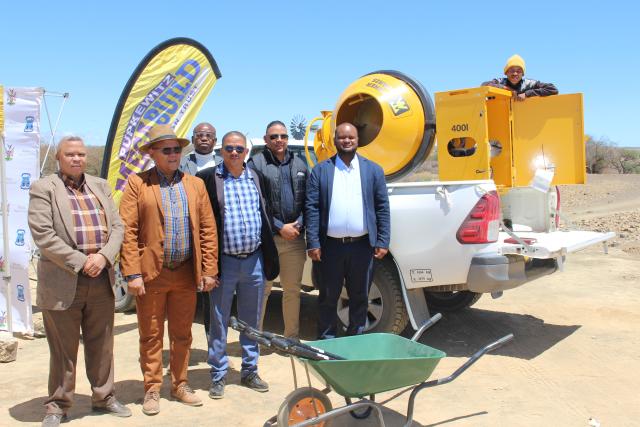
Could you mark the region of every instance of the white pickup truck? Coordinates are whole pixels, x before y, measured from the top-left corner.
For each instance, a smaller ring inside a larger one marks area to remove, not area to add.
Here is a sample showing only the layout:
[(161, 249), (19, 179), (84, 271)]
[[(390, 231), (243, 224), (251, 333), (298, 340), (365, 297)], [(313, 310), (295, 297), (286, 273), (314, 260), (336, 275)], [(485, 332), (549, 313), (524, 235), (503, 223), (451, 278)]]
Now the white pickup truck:
[[(614, 233), (601, 233), (585, 231), (560, 231), (556, 229), (559, 212), (558, 196), (555, 188), (546, 193), (530, 188), (513, 189), (505, 196), (499, 197), (494, 182), (490, 180), (473, 181), (440, 181), (388, 184), (391, 214), (391, 243), (388, 255), (377, 263), (372, 286), (370, 290), (367, 331), (400, 333), (409, 323), (415, 329), (428, 318), (430, 312), (453, 311), (472, 306), (485, 292), (497, 297), (507, 290), (560, 270), (567, 254), (614, 237)], [(119, 281), (116, 303), (118, 312), (133, 309), (135, 300), (127, 294), (125, 281)], [(348, 297), (344, 291), (338, 306), (339, 318), (345, 325), (348, 321)], [(310, 290), (313, 283), (312, 263), (308, 258), (302, 283)], [(264, 143), (259, 139), (251, 139), (249, 156), (265, 148)], [(504, 211), (511, 220), (511, 232), (500, 223)], [(301, 141), (291, 141), (289, 147), (302, 154), (303, 146)]]
[[(415, 329), (429, 317), (429, 312), (452, 311), (472, 306), (485, 292), (498, 297), (502, 292), (560, 270), (567, 254), (614, 237), (614, 233), (601, 233), (585, 231), (560, 231), (556, 229), (559, 212), (558, 195), (555, 188), (546, 193), (530, 188), (513, 189), (506, 195), (499, 198), (494, 181), (489, 180), (476, 181), (418, 182), (388, 184), (391, 214), (391, 243), (388, 255), (376, 265), (373, 283), (369, 293), (369, 304), (367, 330), (372, 331), (400, 333), (409, 323)], [(348, 321), (348, 297), (344, 291), (338, 307), (339, 318), (345, 325)], [(310, 289), (313, 282), (312, 263), (308, 258), (302, 283)], [(264, 148), (264, 143), (259, 139), (250, 139), (249, 157)], [(291, 140), (289, 148), (300, 155), (304, 149), (303, 142)], [(512, 231), (508, 231), (499, 221), (505, 212), (510, 219)], [(121, 291), (118, 304), (131, 304), (131, 299)]]

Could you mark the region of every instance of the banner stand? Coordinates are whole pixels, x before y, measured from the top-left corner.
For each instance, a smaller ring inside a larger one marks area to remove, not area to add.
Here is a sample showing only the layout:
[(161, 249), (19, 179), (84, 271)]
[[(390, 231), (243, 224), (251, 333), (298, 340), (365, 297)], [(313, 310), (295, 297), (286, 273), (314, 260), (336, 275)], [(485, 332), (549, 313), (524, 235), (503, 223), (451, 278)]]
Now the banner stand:
[[(44, 157), (41, 162), (40, 174), (41, 176), (46, 163), (51, 147), (56, 145), (54, 140), (57, 129), (65, 104), (69, 97), (69, 92), (55, 92), (47, 91), (45, 88), (43, 91), (43, 102), (44, 104), (50, 131), (49, 140), (47, 143), (47, 150)], [(51, 120), (48, 107), (47, 100), (47, 96), (61, 97), (63, 98), (62, 103), (60, 107), (56, 121), (53, 127), (51, 125)]]
[[(4, 130), (0, 128), (0, 158), (0, 177), (1, 181), (0, 186), (2, 219), (3, 241), (3, 253), (5, 266), (4, 267), (2, 277), (8, 281), (11, 277), (10, 262), (10, 248), (8, 236), (9, 236), (8, 213), (8, 200), (6, 184), (6, 167), (4, 142)], [(8, 332), (13, 334), (13, 327), (12, 310), (9, 303), (12, 301), (12, 293), (11, 286), (7, 285), (7, 302), (9, 302), (7, 312)]]
[[(42, 172), (41, 153), (45, 154), (41, 142), (48, 145), (45, 157), (50, 153), (52, 147), (56, 147), (55, 140), (56, 133), (66, 102), (69, 97), (69, 93), (48, 92), (40, 87), (5, 87), (1, 90), (0, 109), (0, 185), (2, 225), (0, 231), (3, 241), (0, 250), (0, 265), (2, 285), (0, 289), (0, 330), (5, 330), (12, 335), (18, 333), (29, 335), (33, 334), (32, 302), (29, 270), (37, 250), (32, 240), (28, 223), (29, 190), (33, 181), (39, 179)], [(56, 112), (55, 123), (52, 123), (47, 97), (62, 97), (59, 111)], [(42, 102), (47, 115), (49, 130), (46, 138), (41, 126)]]

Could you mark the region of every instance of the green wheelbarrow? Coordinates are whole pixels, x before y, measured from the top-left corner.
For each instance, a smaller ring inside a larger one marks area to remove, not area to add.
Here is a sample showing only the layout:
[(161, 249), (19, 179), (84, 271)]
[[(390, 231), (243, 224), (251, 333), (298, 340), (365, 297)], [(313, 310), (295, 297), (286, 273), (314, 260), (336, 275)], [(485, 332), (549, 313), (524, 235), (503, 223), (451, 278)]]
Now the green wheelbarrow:
[[(382, 414), (383, 405), (411, 390), (408, 406), (406, 427), (412, 424), (415, 398), (421, 390), (451, 382), (486, 353), (496, 349), (513, 339), (512, 333), (480, 349), (448, 377), (427, 381), (441, 359), (447, 356), (444, 352), (417, 342), (424, 332), (442, 317), (439, 313), (430, 319), (409, 339), (397, 335), (382, 333), (369, 334), (302, 343), (298, 343), (265, 331), (258, 331), (243, 323), (239, 328), (234, 318), (231, 322), (231, 326), (277, 352), (291, 357), (295, 389), (284, 400), (279, 409), (278, 414), (267, 421), (264, 427), (285, 426), (294, 426), (298, 427), (313, 426), (327, 427), (333, 418), (348, 413), (354, 418), (363, 419), (374, 413), (380, 426), (385, 426)], [(327, 395), (332, 390), (345, 398), (346, 406), (334, 409)], [(301, 363), (305, 371), (307, 386), (299, 387), (294, 358)], [(375, 394), (405, 388), (382, 402), (375, 402)], [(311, 374), (327, 386), (320, 390), (311, 386)]]

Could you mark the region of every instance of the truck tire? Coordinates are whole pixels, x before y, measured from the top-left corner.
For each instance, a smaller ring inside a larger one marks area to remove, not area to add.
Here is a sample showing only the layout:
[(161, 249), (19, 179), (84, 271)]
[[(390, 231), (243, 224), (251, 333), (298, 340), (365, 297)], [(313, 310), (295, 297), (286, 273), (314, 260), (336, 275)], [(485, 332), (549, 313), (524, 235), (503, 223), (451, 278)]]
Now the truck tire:
[(115, 283), (115, 312), (127, 312), (135, 309), (135, 297), (127, 293), (127, 284), (122, 275), (119, 268), (119, 263), (116, 263), (114, 268), (116, 285)]
[[(408, 315), (404, 303), (400, 282), (392, 263), (390, 267), (388, 262), (376, 262), (373, 281), (369, 293), (369, 303), (365, 333), (381, 332), (398, 334), (402, 332), (408, 323)], [(348, 322), (348, 296), (344, 288), (338, 302), (338, 320), (342, 327), (346, 329)]]
[(468, 290), (462, 291), (456, 291), (438, 292), (425, 290), (425, 295), (430, 312), (451, 312), (470, 307), (478, 301), (482, 295), (481, 293), (476, 293)]

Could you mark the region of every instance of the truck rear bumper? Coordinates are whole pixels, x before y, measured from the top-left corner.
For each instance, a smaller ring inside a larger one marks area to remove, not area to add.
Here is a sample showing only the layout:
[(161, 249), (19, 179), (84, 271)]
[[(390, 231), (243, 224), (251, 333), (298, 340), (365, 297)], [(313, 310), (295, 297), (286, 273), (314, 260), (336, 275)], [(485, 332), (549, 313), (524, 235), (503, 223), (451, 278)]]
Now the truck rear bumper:
[(468, 290), (479, 293), (487, 293), (501, 291), (514, 288), (543, 276), (551, 274), (558, 270), (558, 264), (556, 259), (528, 259), (525, 263), (525, 258), (521, 256), (487, 255), (478, 255), (472, 259), (467, 281)]

